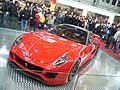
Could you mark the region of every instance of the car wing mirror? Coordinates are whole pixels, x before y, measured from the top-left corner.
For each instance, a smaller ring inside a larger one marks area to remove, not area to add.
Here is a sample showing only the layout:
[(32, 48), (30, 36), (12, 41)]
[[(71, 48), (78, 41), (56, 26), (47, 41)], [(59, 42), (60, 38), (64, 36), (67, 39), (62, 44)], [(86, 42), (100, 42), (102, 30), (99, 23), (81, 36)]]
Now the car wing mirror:
[(93, 42), (94, 45), (97, 45), (97, 42)]

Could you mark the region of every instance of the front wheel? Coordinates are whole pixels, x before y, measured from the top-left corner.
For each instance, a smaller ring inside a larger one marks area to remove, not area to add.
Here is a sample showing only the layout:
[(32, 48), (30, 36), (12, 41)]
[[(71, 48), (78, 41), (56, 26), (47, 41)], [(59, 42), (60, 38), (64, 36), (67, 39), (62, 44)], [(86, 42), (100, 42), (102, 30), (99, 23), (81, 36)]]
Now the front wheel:
[(68, 77), (68, 82), (72, 80), (73, 78), (77, 73), (79, 67), (80, 61), (76, 61), (71, 70)]

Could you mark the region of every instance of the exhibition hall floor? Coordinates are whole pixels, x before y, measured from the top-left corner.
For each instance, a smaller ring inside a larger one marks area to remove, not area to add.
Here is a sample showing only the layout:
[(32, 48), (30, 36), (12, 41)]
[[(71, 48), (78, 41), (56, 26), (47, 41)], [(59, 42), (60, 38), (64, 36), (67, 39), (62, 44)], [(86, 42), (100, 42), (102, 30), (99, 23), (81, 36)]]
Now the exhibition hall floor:
[(17, 36), (23, 33), (25, 33), (24, 32), (12, 30), (8, 29), (0, 28), (0, 90), (120, 90), (120, 62), (116, 60), (101, 50), (100, 49), (97, 55), (94, 60), (93, 60), (89, 63), (87, 67), (86, 67), (77, 75), (73, 81), (68, 83), (68, 84), (56, 86), (48, 86), (43, 84), (39, 81), (37, 81), (28, 77), (21, 73), (9, 67), (7, 67), (7, 64), (10, 47), (13, 42)]

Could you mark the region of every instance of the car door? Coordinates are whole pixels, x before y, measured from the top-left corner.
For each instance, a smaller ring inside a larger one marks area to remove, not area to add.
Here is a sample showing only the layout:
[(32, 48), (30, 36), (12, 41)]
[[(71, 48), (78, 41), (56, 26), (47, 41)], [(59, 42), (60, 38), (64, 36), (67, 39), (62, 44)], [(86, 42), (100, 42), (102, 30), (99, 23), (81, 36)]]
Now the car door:
[(94, 38), (91, 33), (90, 33), (88, 37), (87, 44), (83, 49), (81, 52), (81, 59), (82, 65), (83, 65), (89, 62), (93, 57), (95, 50)]

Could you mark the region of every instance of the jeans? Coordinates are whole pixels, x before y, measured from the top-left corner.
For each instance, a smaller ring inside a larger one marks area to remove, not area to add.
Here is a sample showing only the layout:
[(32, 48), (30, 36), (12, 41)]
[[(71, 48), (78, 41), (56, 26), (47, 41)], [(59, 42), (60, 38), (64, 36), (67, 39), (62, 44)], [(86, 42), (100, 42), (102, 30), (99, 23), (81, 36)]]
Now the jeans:
[(116, 44), (115, 52), (118, 53), (119, 53), (120, 41), (117, 41)]
[(14, 16), (10, 16), (9, 21), (10, 19), (10, 24), (9, 24), (11, 29), (15, 29), (16, 31), (18, 28), (18, 18)]
[(0, 24), (2, 27), (4, 20), (4, 14), (0, 14)]
[(27, 25), (28, 21), (23, 19), (21, 21), (21, 27), (22, 31), (26, 31), (27, 27)]
[(44, 29), (44, 23), (41, 23), (41, 29)]
[(37, 22), (35, 22), (34, 29), (34, 31), (39, 31), (41, 26), (40, 27), (41, 24)]
[(2, 23), (2, 14), (0, 12), (0, 27)]
[(8, 23), (9, 13), (10, 12), (5, 12), (4, 15), (4, 24), (7, 24)]
[(116, 41), (113, 37), (112, 39), (111, 44), (111, 49), (114, 49), (115, 51), (116, 45)]
[(109, 48), (110, 45), (113, 37), (109, 35), (106, 42), (106, 48)]

